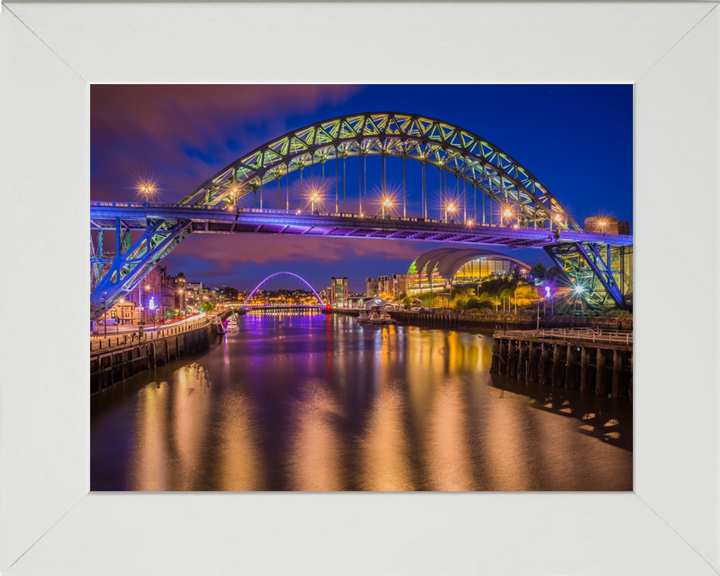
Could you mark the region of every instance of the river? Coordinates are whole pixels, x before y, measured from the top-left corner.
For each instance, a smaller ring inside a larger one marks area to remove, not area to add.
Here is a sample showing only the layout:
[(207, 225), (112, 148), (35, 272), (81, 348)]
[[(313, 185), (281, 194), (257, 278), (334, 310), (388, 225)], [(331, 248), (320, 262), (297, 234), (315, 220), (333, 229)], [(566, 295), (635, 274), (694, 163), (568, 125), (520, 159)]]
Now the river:
[(350, 316), (308, 313), (258, 312), (239, 317), (240, 332), (224, 336), (204, 354), (174, 361), (91, 398), (91, 488), (95, 491), (138, 490), (142, 491), (409, 490), (471, 491), (476, 490), (572, 490), (632, 490), (632, 402), (538, 384), (529, 384), (490, 373), (492, 335), (401, 326), (377, 327), (360, 324)]

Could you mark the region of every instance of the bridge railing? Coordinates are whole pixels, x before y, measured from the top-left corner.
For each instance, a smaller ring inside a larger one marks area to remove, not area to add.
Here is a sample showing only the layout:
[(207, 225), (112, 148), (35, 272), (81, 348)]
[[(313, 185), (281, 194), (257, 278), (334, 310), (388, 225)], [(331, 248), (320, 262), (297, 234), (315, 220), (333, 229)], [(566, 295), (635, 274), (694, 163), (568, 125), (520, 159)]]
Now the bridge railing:
[(553, 329), (529, 330), (510, 330), (496, 331), (493, 337), (528, 338), (559, 339), (566, 340), (573, 340), (597, 343), (605, 343), (625, 345), (633, 345), (633, 332), (621, 331), (612, 331), (599, 329), (585, 328)]
[[(163, 209), (186, 210), (228, 213), (294, 216), (307, 216), (360, 219), (377, 221), (406, 222), (437, 224), (454, 224), (460, 226), (465, 226), (470, 229), (479, 228), (508, 229), (536, 231), (539, 229), (532, 226), (474, 222), (469, 225), (465, 219), (453, 219), (410, 217), (374, 214), (364, 214), (341, 212), (323, 212), (307, 210), (236, 207), (229, 211), (227, 207), (215, 206), (163, 203), (112, 202), (104, 201), (92, 201), (90, 206), (101, 207), (143, 209)], [(562, 230), (568, 232), (613, 238), (627, 236), (603, 232), (569, 230)], [(547, 233), (554, 233), (555, 229), (546, 228)]]

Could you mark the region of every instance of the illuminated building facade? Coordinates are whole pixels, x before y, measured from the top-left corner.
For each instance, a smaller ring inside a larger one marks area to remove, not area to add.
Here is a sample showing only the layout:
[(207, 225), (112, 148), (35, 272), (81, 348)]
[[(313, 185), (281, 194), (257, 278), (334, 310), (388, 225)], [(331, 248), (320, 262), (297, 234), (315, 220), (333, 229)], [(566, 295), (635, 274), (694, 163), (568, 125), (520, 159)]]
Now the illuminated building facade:
[(431, 251), (420, 256), (411, 264), (406, 277), (406, 292), (408, 296), (429, 292), (440, 292), (449, 289), (453, 286), (474, 284), (492, 276), (509, 274), (515, 269), (527, 271), (530, 267), (522, 261), (492, 251), (480, 249), (459, 249), (445, 248)]
[(394, 298), (398, 298), (401, 295), (406, 292), (406, 282), (407, 274), (393, 274), (392, 279), (392, 294)]
[(378, 276), (378, 296), (386, 299), (392, 296), (392, 285), (390, 276)]
[(378, 296), (378, 279), (369, 277), (366, 277), (366, 296), (371, 298)]
[(329, 304), (332, 306), (341, 308), (348, 307), (348, 282), (347, 277), (332, 277), (329, 292)]

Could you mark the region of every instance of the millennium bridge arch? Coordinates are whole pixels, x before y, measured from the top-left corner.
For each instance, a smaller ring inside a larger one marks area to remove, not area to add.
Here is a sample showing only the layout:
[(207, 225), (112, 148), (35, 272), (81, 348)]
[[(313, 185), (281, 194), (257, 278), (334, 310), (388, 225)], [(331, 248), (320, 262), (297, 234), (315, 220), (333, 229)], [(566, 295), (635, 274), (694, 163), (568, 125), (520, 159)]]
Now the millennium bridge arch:
[[(467, 198), (467, 185), (485, 197), (516, 222), (541, 227), (582, 230), (568, 211), (531, 172), (503, 150), (469, 130), (428, 116), (396, 112), (375, 112), (341, 116), (312, 124), (290, 132), (251, 151), (208, 179), (179, 203), (197, 206), (227, 206), (256, 191), (264, 185), (276, 183), (280, 194), (280, 179), (296, 171), (301, 174), (300, 209), (308, 198), (303, 198), (302, 174), (305, 169), (319, 166), (324, 181), (326, 164), (334, 164), (336, 188), (336, 213), (339, 208), (339, 173), (345, 173), (348, 158), (357, 157), (359, 173), (365, 173), (368, 156), (380, 156), (382, 160), (381, 190), (387, 187), (385, 161), (389, 156), (403, 159), (403, 196), (405, 192), (405, 160), (418, 161), (422, 167), (422, 217), (428, 218), (428, 197), (427, 166), (433, 166), (463, 182), (463, 195)], [(360, 213), (367, 212), (367, 182), (360, 181)], [(294, 208), (286, 189), (286, 209)], [(447, 191), (447, 180), (440, 186)]]
[[(582, 298), (627, 307), (625, 296), (632, 291), (632, 236), (583, 231), (560, 201), (528, 170), (507, 153), (470, 130), (430, 117), (400, 112), (375, 112), (341, 116), (296, 129), (253, 150), (217, 173), (176, 204), (117, 202), (91, 202), (91, 319), (97, 319), (121, 298), (130, 293), (163, 258), (192, 233), (305, 235), (327, 237), (330, 242), (339, 237), (434, 242), (462, 244), (465, 249), (486, 246), (513, 248), (542, 248), (574, 280), (588, 286)], [(380, 157), (380, 191), (387, 193), (387, 159), (402, 163), (402, 215), (368, 204), (368, 157)], [(317, 209), (311, 187), (304, 185), (303, 175), (309, 168), (311, 184), (317, 171), (326, 194), (326, 168), (334, 177), (335, 212)], [(428, 211), (428, 168), (437, 169), (444, 210), (439, 216)], [(420, 163), (421, 189), (406, 190), (406, 160)], [(357, 212), (340, 211), (339, 198), (349, 192), (358, 194)], [(263, 188), (277, 188), (277, 205), (272, 210), (262, 207)], [(356, 161), (358, 182), (348, 186), (346, 167)], [(409, 214), (406, 205), (406, 196), (421, 200), (419, 213)], [(260, 193), (260, 208), (243, 206), (242, 199)], [(300, 181), (299, 189), (290, 187), (291, 175)], [(113, 233), (109, 247), (102, 233)], [(472, 210), (467, 210), (468, 194), (473, 200)]]
[[(242, 308), (247, 308), (249, 303), (260, 288), (278, 277), (285, 276), (289, 276), (299, 280), (303, 285), (310, 289), (313, 294), (321, 307), (325, 305), (324, 301), (322, 299), (312, 286), (303, 278), (299, 275), (291, 272), (276, 272), (263, 279), (251, 292), (243, 303)], [(306, 307), (305, 305), (300, 307)]]

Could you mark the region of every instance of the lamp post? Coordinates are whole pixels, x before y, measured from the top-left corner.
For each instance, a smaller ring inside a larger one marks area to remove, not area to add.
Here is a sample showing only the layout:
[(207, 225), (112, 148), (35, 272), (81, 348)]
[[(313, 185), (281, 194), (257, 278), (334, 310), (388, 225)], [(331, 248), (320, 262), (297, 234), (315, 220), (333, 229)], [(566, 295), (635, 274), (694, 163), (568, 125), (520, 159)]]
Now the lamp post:
[(106, 338), (107, 334), (107, 317), (106, 296), (106, 292), (103, 292), (103, 309), (104, 313), (103, 318), (104, 318), (103, 322), (104, 328), (104, 338)]
[(124, 297), (119, 300), (120, 305), (119, 312), (119, 319), (117, 324), (116, 325), (116, 337), (119, 333), (119, 326), (122, 321), (123, 323), (124, 311)]
[(451, 216), (451, 220), (456, 210), (456, 206), (452, 203), (451, 203), (446, 206), (446, 222), (448, 218), (448, 212)]
[[(151, 285), (147, 284), (145, 286), (145, 291), (148, 292), (149, 292), (151, 287), (149, 286)], [(147, 320), (147, 312), (143, 320), (143, 322), (144, 324)], [(149, 307), (147, 307), (145, 308), (149, 309)]]
[(155, 190), (154, 185), (150, 182), (146, 180), (140, 185), (139, 189), (141, 193), (144, 197), (144, 203), (146, 207), (148, 203), (150, 198), (154, 194)]
[(389, 198), (385, 198), (382, 203), (382, 215), (383, 219), (385, 218), (386, 214), (386, 209), (389, 211), (392, 207), (392, 200)]
[(501, 222), (501, 225), (505, 225), (505, 219), (508, 219), (508, 223), (510, 218), (512, 217), (512, 213), (510, 209), (508, 208), (506, 208), (503, 213), (503, 218)]
[(311, 196), (311, 207), (313, 214), (315, 211), (315, 203), (320, 201), (320, 197), (318, 193), (314, 192)]

